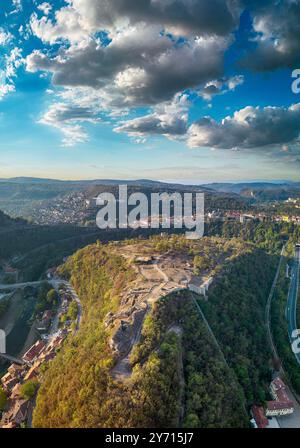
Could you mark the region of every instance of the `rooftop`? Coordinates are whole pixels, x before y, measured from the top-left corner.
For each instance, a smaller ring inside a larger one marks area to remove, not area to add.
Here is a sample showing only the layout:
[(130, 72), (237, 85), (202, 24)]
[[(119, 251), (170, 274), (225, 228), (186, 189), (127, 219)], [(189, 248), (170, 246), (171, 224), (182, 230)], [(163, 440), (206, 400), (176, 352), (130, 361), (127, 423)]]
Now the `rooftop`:
[(268, 420), (265, 416), (264, 409), (261, 407), (254, 405), (252, 407), (252, 414), (254, 419), (256, 423), (258, 428), (265, 428), (267, 425), (268, 427)]

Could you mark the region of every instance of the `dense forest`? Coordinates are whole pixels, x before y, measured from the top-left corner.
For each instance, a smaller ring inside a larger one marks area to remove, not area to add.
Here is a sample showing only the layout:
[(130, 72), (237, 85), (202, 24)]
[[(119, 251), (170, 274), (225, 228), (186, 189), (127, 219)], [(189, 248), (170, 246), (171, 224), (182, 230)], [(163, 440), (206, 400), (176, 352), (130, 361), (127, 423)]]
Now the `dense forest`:
[[(285, 372), (288, 376), (287, 380), (289, 380), (296, 392), (300, 395), (300, 378), (299, 365), (296, 360), (291, 348), (291, 344), (288, 335), (288, 327), (286, 317), (286, 311), (288, 291), (290, 282), (286, 277), (286, 266), (284, 262), (282, 267), (276, 289), (274, 295), (271, 312), (271, 323), (274, 342)], [(300, 315), (299, 310), (299, 299), (298, 302), (298, 316)]]
[(249, 241), (253, 243), (258, 247), (273, 253), (280, 253), (284, 242), (288, 240), (295, 242), (300, 241), (300, 226), (293, 223), (273, 223), (252, 221), (242, 224), (238, 222), (213, 222), (206, 226), (206, 235), (211, 236), (218, 236), (228, 238), (238, 237), (245, 241)]
[(0, 209), (0, 229), (5, 228), (7, 228), (11, 226), (20, 224), (24, 224), (26, 223), (25, 220), (21, 219), (22, 218), (14, 219), (10, 218), (7, 214), (3, 213)]
[(5, 299), (0, 299), (0, 317), (2, 317), (4, 315), (8, 308), (10, 300), (7, 298), (3, 298)]
[[(81, 299), (84, 311), (82, 323), (78, 334), (68, 339), (54, 361), (45, 367), (33, 419), (34, 427), (243, 427), (248, 426), (246, 407), (254, 402), (264, 402), (270, 375), (268, 364), (270, 358), (263, 318), (265, 302), (274, 273), (275, 260), (263, 251), (240, 242), (241, 255), (225, 263), (223, 271), (218, 273), (218, 281), (211, 291), (207, 302), (199, 301), (213, 329), (226, 359), (226, 363), (200, 315), (191, 294), (187, 292), (174, 293), (157, 301), (144, 321), (141, 338), (131, 355), (132, 375), (124, 382), (114, 380), (111, 370), (116, 361), (109, 345), (110, 331), (105, 325), (105, 317), (108, 312), (118, 312), (121, 291), (133, 282), (136, 275), (129, 262), (117, 254), (112, 245), (98, 243), (76, 252), (60, 269), (60, 274), (70, 279)], [(174, 238), (172, 242), (180, 245), (184, 238)], [(155, 237), (152, 244), (157, 244)]]
[(242, 256), (227, 268), (227, 272), (223, 273), (222, 280), (215, 285), (210, 292), (208, 301), (201, 306), (220, 344), (226, 359), (235, 372), (238, 379), (244, 390), (248, 405), (255, 403), (263, 403), (267, 397), (267, 387), (271, 379), (269, 365), (271, 354), (268, 343), (264, 317), (266, 302), (275, 273), (278, 258), (267, 254), (261, 250), (255, 250)]

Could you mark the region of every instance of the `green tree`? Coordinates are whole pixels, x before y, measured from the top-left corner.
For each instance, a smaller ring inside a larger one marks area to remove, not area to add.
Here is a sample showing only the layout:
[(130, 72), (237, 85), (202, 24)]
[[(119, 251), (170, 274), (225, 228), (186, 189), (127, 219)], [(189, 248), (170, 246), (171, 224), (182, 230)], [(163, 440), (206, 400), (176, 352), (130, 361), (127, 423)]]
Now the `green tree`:
[(7, 401), (7, 397), (5, 392), (1, 386), (0, 388), (0, 411), (3, 411), (5, 407)]
[(67, 315), (71, 320), (75, 320), (77, 318), (78, 312), (78, 306), (76, 302), (74, 301), (70, 304), (69, 309)]
[(55, 304), (57, 300), (57, 291), (56, 293), (55, 289), (52, 289), (48, 291), (46, 298), (47, 302), (52, 305), (56, 305)]
[(38, 387), (38, 382), (35, 380), (30, 380), (22, 385), (21, 388), (21, 395), (24, 399), (29, 400), (34, 397), (35, 394)]

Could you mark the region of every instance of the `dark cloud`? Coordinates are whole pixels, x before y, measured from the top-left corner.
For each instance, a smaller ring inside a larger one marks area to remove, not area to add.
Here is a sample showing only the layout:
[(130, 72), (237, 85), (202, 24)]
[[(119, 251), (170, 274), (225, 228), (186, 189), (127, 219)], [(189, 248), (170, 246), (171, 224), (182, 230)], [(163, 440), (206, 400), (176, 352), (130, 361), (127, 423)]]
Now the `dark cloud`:
[(250, 9), (253, 19), (253, 27), (257, 34), (256, 37), (257, 42), (256, 49), (245, 57), (242, 64), (253, 70), (260, 71), (268, 71), (284, 67), (294, 68), (300, 61), (300, 0), (261, 1), (261, 2), (246, 0), (246, 4)]
[(175, 98), (174, 102), (162, 104), (156, 107), (154, 113), (130, 120), (125, 121), (114, 130), (117, 132), (124, 132), (133, 137), (146, 137), (150, 135), (164, 135), (170, 138), (178, 138), (185, 135), (187, 131), (188, 113), (187, 115), (188, 105), (185, 96)]
[[(221, 75), (223, 70), (223, 55), (228, 43), (224, 38), (197, 39), (177, 46), (166, 36), (159, 36), (156, 28), (147, 31), (135, 28), (126, 32), (126, 36), (121, 36), (106, 47), (99, 46), (95, 41), (91, 41), (83, 48), (77, 48), (61, 52), (59, 56), (51, 59), (39, 52), (35, 52), (27, 58), (27, 67), (28, 71), (46, 70), (52, 72), (54, 85), (69, 87), (88, 87), (99, 90), (103, 89), (114, 98), (119, 95), (121, 105), (135, 106), (156, 104), (170, 99), (178, 92), (204, 85), (210, 80)], [(155, 41), (155, 45), (149, 41), (150, 36)]]
[(190, 126), (187, 136), (187, 142), (190, 147), (206, 147), (228, 149), (241, 149), (245, 148), (252, 149), (266, 147), (277, 147), (281, 145), (298, 142), (300, 130), (300, 103), (287, 108), (273, 107), (266, 107), (262, 109), (249, 106), (241, 110), (234, 113), (233, 117), (227, 117), (219, 123), (209, 117), (204, 117)]
[(71, 4), (76, 11), (88, 22), (91, 28), (113, 28), (119, 23), (127, 19), (131, 25), (141, 22), (149, 24), (159, 24), (165, 27), (173, 29), (177, 28), (180, 32), (191, 33), (199, 35), (207, 34), (220, 35), (226, 35), (232, 31), (238, 24), (239, 14), (239, 9), (237, 0), (128, 0), (72, 0)]

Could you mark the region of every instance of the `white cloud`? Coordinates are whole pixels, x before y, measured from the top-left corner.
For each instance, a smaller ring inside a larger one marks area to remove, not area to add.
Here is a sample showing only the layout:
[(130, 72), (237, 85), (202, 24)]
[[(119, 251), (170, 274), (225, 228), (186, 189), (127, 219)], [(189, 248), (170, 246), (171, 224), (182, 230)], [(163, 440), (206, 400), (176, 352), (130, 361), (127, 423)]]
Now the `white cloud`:
[(54, 103), (39, 121), (39, 123), (51, 126), (61, 131), (63, 135), (62, 146), (69, 147), (88, 141), (88, 135), (81, 124), (85, 122), (96, 123), (100, 120), (90, 108), (76, 107), (62, 103)]
[(46, 15), (48, 15), (52, 9), (52, 6), (47, 2), (43, 2), (43, 3), (37, 6), (37, 8), (41, 11)]
[(14, 9), (11, 13), (11, 14), (15, 14), (21, 11), (22, 11), (23, 7), (22, 4), (22, 0), (12, 0), (12, 4), (14, 8)]
[[(75, 107), (86, 107), (88, 97), (89, 105), (100, 114), (105, 113), (109, 120), (114, 120), (139, 107), (152, 107), (149, 117), (157, 119), (161, 132), (171, 136), (176, 130), (182, 132), (186, 125), (185, 119), (179, 118), (174, 113), (169, 123), (165, 113), (160, 110), (175, 97), (187, 91), (199, 91), (212, 80), (223, 78), (223, 56), (232, 41), (231, 31), (238, 25), (240, 8), (234, 0), (163, 0), (109, 0), (67, 0), (67, 4), (50, 15), (47, 2), (42, 3), (30, 19), (30, 26), (33, 34), (47, 44), (60, 44), (57, 54), (35, 50), (26, 59), (26, 69), (31, 72), (43, 71), (52, 73), (53, 86), (59, 86), (65, 89), (60, 95), (61, 101), (65, 101)], [(108, 32), (108, 40), (102, 37), (100, 32)], [(184, 40), (177, 37), (184, 36)]]
[(300, 42), (299, 38), (300, 32), (300, 0), (291, 0), (255, 2), (247, 0), (253, 17), (253, 29), (257, 33), (256, 37), (257, 47), (254, 52), (245, 56), (243, 63), (250, 68), (259, 71), (267, 71), (285, 67), (289, 67), (294, 68), (300, 61)]
[(3, 68), (0, 73), (0, 99), (1, 99), (8, 94), (15, 91), (14, 78), (16, 77), (18, 68), (23, 64), (22, 52), (20, 48), (14, 47), (4, 58), (4, 63)]
[(0, 71), (0, 100), (2, 100), (7, 94), (15, 91), (15, 87), (14, 84), (6, 83), (6, 81), (2, 81), (2, 76)]
[(121, 133), (122, 132), (126, 133), (130, 136), (136, 138), (138, 143), (145, 142), (145, 137), (152, 135), (163, 135), (171, 139), (179, 138), (185, 135), (187, 130), (188, 114), (188, 108), (189, 104), (185, 95), (177, 95), (173, 101), (160, 104), (155, 107), (153, 113), (134, 119), (125, 121), (115, 128), (115, 132)]
[(4, 31), (4, 29), (2, 28), (0, 28), (0, 44), (1, 46), (5, 45), (10, 42), (13, 38), (12, 34), (8, 32)]
[(212, 97), (216, 95), (224, 94), (230, 91), (235, 91), (236, 87), (244, 83), (244, 75), (237, 75), (229, 78), (223, 78), (215, 80), (210, 81), (199, 91), (199, 95), (204, 99), (211, 102)]
[(187, 143), (191, 148), (204, 147), (226, 149), (259, 149), (265, 147), (268, 149), (280, 150), (284, 144), (299, 144), (300, 124), (300, 103), (287, 108), (281, 107), (272, 107), (270, 106), (263, 108), (248, 106), (234, 113), (232, 117), (228, 116), (220, 122), (215, 121), (210, 117), (205, 117), (194, 123), (190, 127), (187, 134)]

